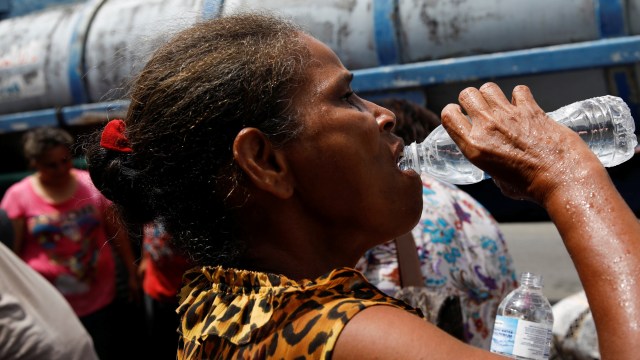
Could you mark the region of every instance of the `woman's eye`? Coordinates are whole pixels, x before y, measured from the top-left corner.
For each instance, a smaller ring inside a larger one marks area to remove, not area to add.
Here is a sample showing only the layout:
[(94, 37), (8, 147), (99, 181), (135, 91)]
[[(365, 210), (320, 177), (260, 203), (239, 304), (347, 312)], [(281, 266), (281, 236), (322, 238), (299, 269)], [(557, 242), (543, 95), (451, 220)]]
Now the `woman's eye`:
[(349, 104), (355, 107), (358, 107), (355, 99), (355, 95), (353, 91), (350, 91), (341, 98)]

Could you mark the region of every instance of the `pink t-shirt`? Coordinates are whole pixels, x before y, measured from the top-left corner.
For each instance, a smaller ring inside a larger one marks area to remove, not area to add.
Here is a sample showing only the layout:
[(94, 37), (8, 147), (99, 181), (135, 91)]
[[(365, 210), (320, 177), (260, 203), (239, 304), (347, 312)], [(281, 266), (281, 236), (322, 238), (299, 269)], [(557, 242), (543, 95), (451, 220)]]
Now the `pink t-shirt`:
[(24, 239), (20, 255), (23, 260), (53, 284), (68, 301), (78, 316), (84, 316), (95, 312), (113, 301), (115, 294), (115, 265), (111, 248), (107, 240), (104, 221), (105, 211), (109, 203), (93, 185), (87, 172), (82, 170), (72, 169), (79, 184), (72, 198), (58, 204), (49, 203), (35, 192), (32, 175), (9, 187), (0, 205), (11, 219), (21, 218), (25, 220)]

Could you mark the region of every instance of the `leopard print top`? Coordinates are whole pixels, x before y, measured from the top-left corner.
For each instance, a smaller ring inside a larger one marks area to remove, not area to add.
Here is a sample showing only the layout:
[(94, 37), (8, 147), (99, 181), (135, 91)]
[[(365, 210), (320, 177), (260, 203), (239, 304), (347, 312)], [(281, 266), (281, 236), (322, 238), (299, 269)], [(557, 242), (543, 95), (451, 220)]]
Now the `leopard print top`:
[(420, 316), (421, 312), (400, 301), (384, 294), (366, 280), (360, 272), (349, 268), (340, 268), (314, 280), (293, 281), (281, 275), (210, 267), (192, 269), (184, 275), (186, 286), (181, 290), (179, 312), (181, 319), (178, 359), (330, 359), (338, 336), (348, 321), (361, 310), (374, 305), (386, 305), (404, 309)]

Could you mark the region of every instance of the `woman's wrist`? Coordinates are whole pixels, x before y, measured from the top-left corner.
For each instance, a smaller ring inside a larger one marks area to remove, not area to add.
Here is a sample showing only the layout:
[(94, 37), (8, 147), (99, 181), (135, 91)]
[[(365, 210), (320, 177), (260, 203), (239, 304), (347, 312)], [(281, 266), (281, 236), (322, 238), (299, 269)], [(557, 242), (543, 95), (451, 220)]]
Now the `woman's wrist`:
[(553, 175), (553, 180), (547, 180), (550, 184), (548, 189), (542, 192), (540, 204), (547, 210), (551, 218), (558, 222), (562, 222), (563, 219), (571, 219), (593, 208), (600, 202), (606, 202), (609, 192), (615, 191), (608, 173), (597, 158), (594, 160), (587, 160), (576, 170), (568, 168), (563, 172)]

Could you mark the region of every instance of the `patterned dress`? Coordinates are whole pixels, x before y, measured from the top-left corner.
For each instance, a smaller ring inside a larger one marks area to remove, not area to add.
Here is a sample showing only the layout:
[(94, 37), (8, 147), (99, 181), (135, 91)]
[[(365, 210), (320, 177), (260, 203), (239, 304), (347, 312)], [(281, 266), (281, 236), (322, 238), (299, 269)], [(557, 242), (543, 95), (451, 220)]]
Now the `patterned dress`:
[[(412, 294), (417, 297), (421, 295), (427, 299), (411, 301), (401, 287), (395, 243), (392, 241), (369, 250), (356, 266), (367, 278), (381, 290), (390, 295), (407, 299), (413, 306), (420, 307), (421, 302), (430, 308), (422, 311), (436, 311), (450, 296), (459, 297), (462, 312), (463, 340), (475, 346), (488, 349), (490, 345), (493, 325), (498, 305), (505, 295), (518, 286), (512, 259), (497, 223), (486, 209), (469, 195), (455, 186), (423, 175), (423, 211), (419, 224), (411, 231), (416, 243), (425, 288), (419, 289), (422, 294)], [(428, 318), (433, 321), (434, 317), (425, 312)]]
[(347, 322), (360, 311), (368, 307), (381, 304), (403, 309), (419, 315), (421, 313), (403, 302), (387, 296), (372, 285), (357, 271), (347, 268), (340, 268), (314, 280), (293, 281), (281, 275), (211, 267), (197, 268), (185, 274), (186, 286), (182, 288), (179, 312), (181, 319), (181, 338), (177, 359), (330, 359), (338, 337)]

